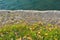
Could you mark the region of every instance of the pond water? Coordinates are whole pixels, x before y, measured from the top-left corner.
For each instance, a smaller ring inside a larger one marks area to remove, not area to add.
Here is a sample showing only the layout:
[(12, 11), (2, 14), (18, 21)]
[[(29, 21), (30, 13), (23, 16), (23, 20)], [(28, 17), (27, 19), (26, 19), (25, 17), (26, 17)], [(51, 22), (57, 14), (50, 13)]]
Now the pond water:
[(58, 0), (0, 0), (0, 10), (4, 9), (8, 10), (6, 9), (11, 10), (20, 10), (18, 9), (22, 10), (21, 9), (34, 10), (53, 10), (51, 9), (56, 10), (54, 9), (59, 10), (60, 8), (60, 1)]

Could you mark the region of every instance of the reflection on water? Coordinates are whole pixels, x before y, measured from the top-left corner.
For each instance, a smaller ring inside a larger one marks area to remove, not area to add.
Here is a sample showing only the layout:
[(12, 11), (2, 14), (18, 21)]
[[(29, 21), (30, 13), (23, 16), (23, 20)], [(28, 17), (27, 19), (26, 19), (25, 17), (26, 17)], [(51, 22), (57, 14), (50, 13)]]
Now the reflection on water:
[(52, 10), (56, 9), (60, 9), (60, 1), (58, 0), (0, 0), (0, 9), (9, 9), (13, 10), (18, 9), (32, 9), (36, 10), (35, 9), (39, 10), (42, 9), (40, 10), (47, 9), (54, 9)]

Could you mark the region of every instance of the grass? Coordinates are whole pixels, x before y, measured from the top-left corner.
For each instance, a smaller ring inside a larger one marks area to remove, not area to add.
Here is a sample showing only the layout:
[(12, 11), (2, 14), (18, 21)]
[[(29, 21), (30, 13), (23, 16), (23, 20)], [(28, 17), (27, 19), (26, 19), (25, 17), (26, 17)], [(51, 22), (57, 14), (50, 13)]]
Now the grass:
[(35, 24), (29, 25), (28, 23), (24, 22), (23, 23), (19, 23), (15, 24), (11, 25), (13, 24), (10, 25), (9, 23), (7, 26), (7, 24), (0, 28), (0, 40), (60, 40), (60, 29), (58, 25), (47, 24), (47, 25), (41, 22), (33, 23)]

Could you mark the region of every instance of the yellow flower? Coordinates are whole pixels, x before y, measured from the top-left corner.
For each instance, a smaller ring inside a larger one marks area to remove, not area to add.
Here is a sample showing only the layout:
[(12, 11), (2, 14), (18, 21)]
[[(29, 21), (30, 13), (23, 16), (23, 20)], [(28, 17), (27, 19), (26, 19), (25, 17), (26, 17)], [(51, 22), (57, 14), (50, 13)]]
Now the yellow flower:
[(52, 24), (48, 24), (49, 27), (53, 25)]
[(24, 38), (28, 37), (26, 36), (22, 37)]
[(27, 37), (28, 40), (32, 40), (32, 38), (31, 37)]
[(53, 29), (49, 28), (49, 32), (50, 31)]
[(48, 29), (48, 26), (46, 26), (46, 29)]
[(45, 33), (46, 37), (48, 34), (49, 33)]
[(41, 34), (40, 36), (39, 34), (38, 37), (42, 38)]
[(55, 26), (55, 29), (57, 29), (57, 26)]
[(40, 32), (37, 33), (40, 34)]
[(54, 40), (58, 40), (56, 37)]
[(32, 30), (32, 28), (29, 29)]
[[(19, 39), (16, 40), (22, 40), (21, 36)], [(13, 40), (13, 39), (12, 38), (12, 40)]]

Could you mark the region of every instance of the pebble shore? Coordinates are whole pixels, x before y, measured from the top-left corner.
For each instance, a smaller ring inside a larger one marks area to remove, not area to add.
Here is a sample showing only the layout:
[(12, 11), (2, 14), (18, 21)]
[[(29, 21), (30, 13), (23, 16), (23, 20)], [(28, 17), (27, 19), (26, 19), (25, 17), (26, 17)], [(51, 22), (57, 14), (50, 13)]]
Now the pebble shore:
[[(0, 10), (0, 25), (3, 25), (7, 23), (19, 23), (20, 20), (24, 20), (28, 22), (28, 23), (32, 23), (40, 21), (44, 22), (48, 23), (46, 22), (54, 24), (60, 24), (60, 11), (54, 10), (50, 10), (42, 11), (30, 10)], [(52, 21), (53, 21), (53, 22), (52, 23)]]

